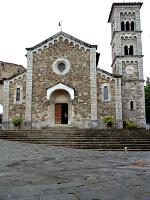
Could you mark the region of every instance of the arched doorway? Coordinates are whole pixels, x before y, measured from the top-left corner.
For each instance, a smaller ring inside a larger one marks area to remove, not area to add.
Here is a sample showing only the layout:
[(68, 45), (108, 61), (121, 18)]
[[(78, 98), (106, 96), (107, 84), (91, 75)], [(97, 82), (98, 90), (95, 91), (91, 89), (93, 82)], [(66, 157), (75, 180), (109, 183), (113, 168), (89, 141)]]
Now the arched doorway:
[(53, 92), (50, 97), (50, 115), (51, 123), (54, 123), (52, 124), (57, 125), (70, 124), (71, 120), (71, 114), (72, 106), (70, 94), (67, 91), (63, 90), (60, 89)]
[(49, 125), (53, 127), (54, 126), (72, 124), (73, 120), (73, 107), (72, 102), (74, 99), (74, 89), (62, 83), (59, 83), (47, 89), (47, 99), (50, 103), (48, 107), (48, 109), (49, 117), (48, 115), (49, 121)]
[(2, 124), (3, 112), (3, 107), (1, 103), (0, 105), (0, 124)]

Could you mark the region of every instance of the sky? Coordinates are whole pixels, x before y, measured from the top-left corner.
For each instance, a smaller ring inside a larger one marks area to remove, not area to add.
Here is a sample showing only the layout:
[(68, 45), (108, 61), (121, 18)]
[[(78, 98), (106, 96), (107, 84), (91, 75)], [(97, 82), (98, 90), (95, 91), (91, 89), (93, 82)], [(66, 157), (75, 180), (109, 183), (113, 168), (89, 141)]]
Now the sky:
[[(111, 36), (111, 29), (110, 24), (107, 23), (108, 18), (112, 3), (116, 1), (113, 0), (0, 0), (0, 9), (1, 7), (0, 16), (0, 60), (2, 61), (24, 65), (22, 66), (27, 67), (27, 61), (25, 56), (26, 52), (25, 48), (33, 46), (55, 34), (60, 31), (60, 27), (58, 25), (59, 21), (62, 21), (62, 25), (63, 31), (88, 43), (98, 45), (98, 49), (97, 51), (101, 54), (99, 63), (99, 67), (107, 71), (111, 72), (111, 48), (110, 44)], [(150, 6), (150, 0), (143, 0), (143, 5), (141, 11), (141, 24), (143, 32), (142, 35), (143, 44), (144, 64), (144, 77), (150, 76), (149, 48), (150, 46), (150, 24), (149, 26), (150, 12), (149, 10)], [(123, 2), (123, 1), (117, 0), (117, 2)], [(125, 3), (130, 1), (124, 1)], [(135, 2), (139, 2), (138, 0)]]

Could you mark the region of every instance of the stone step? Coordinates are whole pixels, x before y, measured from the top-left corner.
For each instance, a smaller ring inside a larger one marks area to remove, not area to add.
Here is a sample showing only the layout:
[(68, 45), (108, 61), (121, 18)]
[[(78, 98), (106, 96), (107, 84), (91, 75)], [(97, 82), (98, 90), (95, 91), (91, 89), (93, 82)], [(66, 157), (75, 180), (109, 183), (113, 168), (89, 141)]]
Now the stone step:
[[(79, 142), (79, 140), (76, 144), (76, 142), (66, 141), (57, 141), (57, 143), (54, 141), (44, 140), (44, 141), (49, 143), (50, 144), (57, 144), (55, 145), (60, 144), (67, 144), (76, 145), (80, 144), (78, 145), (87, 144), (89, 145), (90, 143), (91, 145), (95, 144), (93, 145), (97, 144), (102, 145), (100, 144), (104, 145), (102, 144), (107, 145), (124, 145), (124, 144), (124, 143), (113, 143), (105, 142), (106, 143), (100, 142), (81, 142), (83, 141)], [(12, 140), (15, 141), (23, 141), (28, 142), (43, 143), (43, 141), (39, 140), (35, 140), (31, 141), (33, 140), (29, 140), (19, 139), (15, 138), (15, 139)], [(138, 146), (143, 145), (147, 145), (145, 142), (143, 143), (144, 142), (140, 143), (136, 143), (135, 141), (134, 145), (140, 145)], [(131, 143), (125, 143), (125, 144), (126, 144), (131, 145), (133, 144)]]
[(126, 138), (128, 137), (133, 138), (138, 137), (142, 137), (146, 138), (144, 137), (150, 138), (150, 134), (136, 134), (138, 135), (132, 134), (134, 135), (130, 134), (131, 135), (123, 134), (111, 134), (109, 135), (108, 133), (102, 134), (97, 133), (99, 134), (74, 134), (68, 133), (70, 134), (60, 133), (62, 134), (58, 133), (59, 134), (53, 133), (38, 133), (38, 134), (36, 133), (32, 134), (34, 133), (30, 133), (22, 132), (23, 133), (17, 132), (19, 133), (0, 133), (0, 136), (11, 136), (9, 135), (14, 136), (31, 136), (42, 137), (42, 136), (46, 137), (50, 136), (51, 137), (109, 137), (107, 136), (112, 137), (117, 137)]
[(121, 130), (111, 129), (113, 130), (91, 129), (75, 129), (71, 128), (67, 129), (54, 129), (50, 128), (52, 129), (34, 130), (8, 130), (10, 131), (2, 130), (0, 132), (0, 139), (4, 139), (8, 140), (24, 142), (40, 144), (45, 144), (53, 146), (61, 146), (74, 148), (85, 149), (106, 149), (113, 150), (118, 149), (123, 150), (125, 146), (126, 147), (127, 147), (132, 150), (132, 149), (141, 150), (150, 150), (150, 131), (140, 130), (135, 131)]
[(11, 133), (16, 132), (35, 133), (44, 133), (42, 132), (48, 133), (52, 132), (67, 133), (67, 132), (72, 133), (124, 133), (126, 134), (131, 133), (129, 134), (134, 133), (149, 133), (150, 135), (150, 130), (141, 129), (139, 130), (131, 130), (131, 131), (124, 129), (118, 130), (120, 129), (109, 129), (111, 130), (107, 129), (75, 129), (77, 128), (73, 129), (60, 129), (53, 128), (49, 129), (39, 129), (41, 130), (36, 129), (22, 130), (23, 129), (19, 130), (0, 130), (0, 133), (3, 132)]
[(103, 142), (108, 142), (106, 141), (111, 142), (137, 142), (135, 141), (139, 142), (143, 141), (146, 142), (150, 142), (150, 138), (75, 138), (69, 137), (71, 138), (59, 137), (32, 137), (16, 136), (3, 136), (1, 137), (0, 135), (0, 139), (10, 139), (14, 140), (12, 139), (28, 140), (37, 140), (46, 141), (44, 140), (51, 141), (72, 141), (76, 142), (80, 141), (85, 142), (83, 141), (96, 142), (96, 141)]
[(30, 143), (42, 144), (44, 144), (42, 143), (47, 144), (55, 146), (69, 146), (67, 145), (72, 146), (88, 146), (95, 147), (95, 149), (98, 145), (99, 147), (103, 145), (108, 146), (124, 146), (122, 147), (129, 146), (133, 146), (131, 147), (139, 146), (137, 147), (144, 146), (150, 148), (150, 143), (148, 144), (143, 142), (141, 143), (129, 143), (131, 142), (127, 143), (107, 143), (109, 142), (105, 143), (101, 142), (102, 143), (98, 142), (73, 142), (67, 141), (69, 142), (63, 141), (56, 142), (54, 141), (45, 141), (37, 140), (33, 140), (27, 141), (29, 140), (23, 140), (15, 139), (13, 140), (10, 141), (18, 141)]
[[(107, 150), (114, 149), (122, 149), (122, 150), (126, 147), (131, 150), (137, 149), (142, 150), (150, 150), (150, 147), (144, 144), (138, 145), (140, 144), (135, 144), (134, 146), (130, 144), (131, 145), (128, 145), (124, 146), (126, 145), (116, 144), (113, 145), (109, 144), (102, 144), (98, 145), (100, 144), (97, 145), (93, 144), (95, 145), (89, 144), (71, 144), (62, 143), (58, 144), (49, 144), (52, 146), (58, 146), (71, 148), (84, 149), (109, 149)], [(42, 144), (38, 142), (37, 142), (36, 144)], [(48, 143), (47, 145), (49, 145)]]
[(85, 142), (83, 141), (96, 142), (96, 141), (103, 142), (101, 141), (106, 142), (104, 141), (113, 142), (137, 142), (135, 141), (139, 142), (143, 141), (146, 142), (150, 142), (150, 139), (142, 138), (134, 138), (136, 139), (132, 138), (49, 138), (33, 137), (24, 137), (18, 136), (20, 137), (12, 136), (14, 137), (10, 136), (9, 137), (7, 136), (2, 136), (4, 137), (0, 137), (0, 139), (10, 139), (14, 140), (12, 139), (28, 140), (34, 140), (49, 141), (72, 141), (76, 142), (80, 141)]

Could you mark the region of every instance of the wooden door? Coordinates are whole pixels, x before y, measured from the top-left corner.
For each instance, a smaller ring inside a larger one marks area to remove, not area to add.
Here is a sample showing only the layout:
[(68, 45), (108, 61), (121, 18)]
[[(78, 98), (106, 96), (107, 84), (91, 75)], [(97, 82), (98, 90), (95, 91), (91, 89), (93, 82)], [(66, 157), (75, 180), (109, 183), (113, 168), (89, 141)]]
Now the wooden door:
[(56, 103), (58, 104), (55, 104), (55, 124), (61, 124), (61, 119), (62, 111), (62, 107), (60, 103)]

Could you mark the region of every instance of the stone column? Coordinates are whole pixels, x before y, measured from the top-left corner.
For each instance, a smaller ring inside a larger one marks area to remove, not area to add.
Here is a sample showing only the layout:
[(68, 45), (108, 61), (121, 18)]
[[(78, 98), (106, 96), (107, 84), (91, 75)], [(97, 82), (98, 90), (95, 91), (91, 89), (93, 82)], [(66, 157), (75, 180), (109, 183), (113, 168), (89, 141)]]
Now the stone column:
[(116, 103), (116, 128), (123, 128), (122, 115), (122, 102), (121, 87), (121, 78), (117, 78), (117, 80), (115, 82), (115, 89)]
[(3, 118), (2, 122), (5, 129), (8, 129), (9, 127), (9, 82), (8, 80), (4, 80), (3, 95)]
[(25, 126), (26, 128), (30, 128), (31, 127), (32, 119), (32, 115), (31, 117), (32, 113), (32, 74), (33, 60), (33, 56), (31, 51), (28, 51), (27, 54), (27, 71), (26, 86), (26, 102), (25, 117)]
[(139, 58), (138, 61), (138, 68), (139, 72), (138, 70), (139, 74), (139, 80), (144, 80), (143, 71), (143, 58)]
[(91, 119), (92, 125), (96, 126), (97, 124), (97, 86), (96, 71), (96, 48), (91, 48), (90, 51), (90, 79), (91, 95)]

